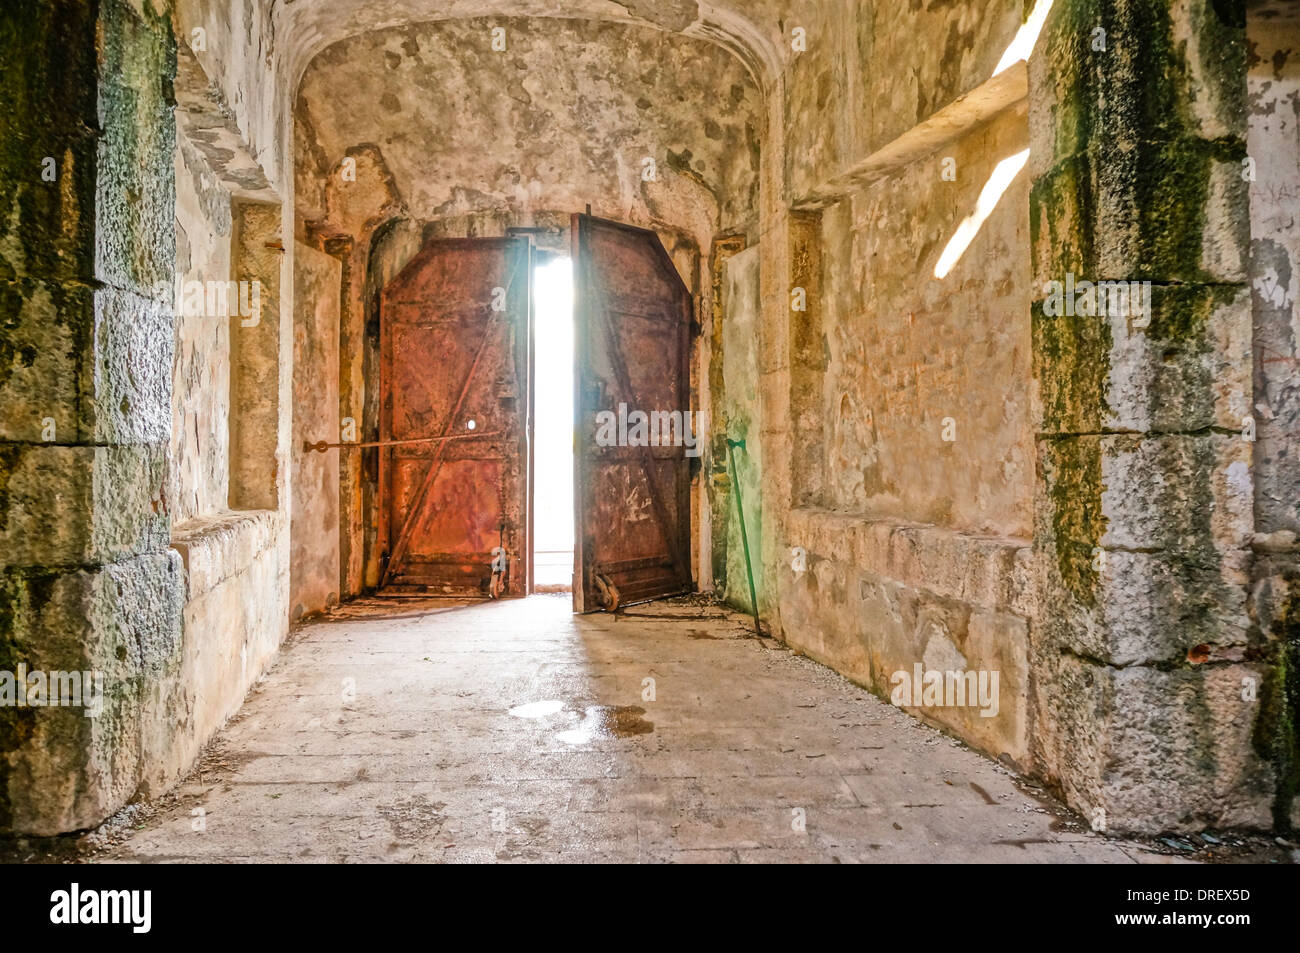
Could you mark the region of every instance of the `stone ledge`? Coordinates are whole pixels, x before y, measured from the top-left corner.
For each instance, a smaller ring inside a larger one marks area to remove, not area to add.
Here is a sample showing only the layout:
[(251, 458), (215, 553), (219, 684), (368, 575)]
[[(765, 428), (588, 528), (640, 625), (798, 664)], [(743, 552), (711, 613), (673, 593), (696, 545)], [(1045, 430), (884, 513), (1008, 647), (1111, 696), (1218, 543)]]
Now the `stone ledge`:
[(915, 162), (930, 156), (943, 147), (962, 138), (1004, 111), (1028, 103), (1028, 65), (1023, 58), (955, 99), (855, 164), (815, 187), (795, 206), (801, 210), (824, 208)]
[(815, 557), (839, 559), (912, 588), (980, 607), (1013, 613), (1030, 619), (1034, 616), (1031, 541), (1026, 539), (975, 536), (939, 526), (836, 512), (819, 508), (805, 507), (789, 511), (787, 545), (805, 547), (812, 562)]
[(182, 557), (186, 575), (186, 601), (192, 601), (231, 577), (248, 568), (261, 553), (276, 544), (280, 528), (280, 515), (274, 510), (229, 511), (228, 512), (193, 518), (173, 527), (171, 545)]

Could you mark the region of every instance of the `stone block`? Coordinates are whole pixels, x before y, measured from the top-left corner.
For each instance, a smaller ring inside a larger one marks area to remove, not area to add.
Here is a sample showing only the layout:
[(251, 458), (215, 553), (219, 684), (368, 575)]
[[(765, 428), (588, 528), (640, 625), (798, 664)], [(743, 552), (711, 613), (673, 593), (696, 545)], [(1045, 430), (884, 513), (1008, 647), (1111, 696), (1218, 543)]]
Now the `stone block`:
[(1036, 730), (1043, 762), (1071, 805), (1091, 821), (1098, 818), (1113, 833), (1143, 833), (1228, 827), (1266, 827), (1270, 826), (1271, 768), (1256, 752), (1252, 740), (1259, 704), (1242, 697), (1248, 681), (1263, 677), (1258, 666), (1246, 663), (1163, 669), (1144, 666), (1111, 667), (1070, 655), (1052, 654), (1040, 668)]
[(1187, 135), (1203, 139), (1244, 138), (1246, 125), (1245, 79), (1245, 18), (1240, 4), (1200, 0), (1057, 0), (1029, 61), (1031, 97), (1031, 134), (1037, 173), (1061, 157), (1077, 154), (1098, 140), (1177, 139)]
[(163, 678), (179, 664), (181, 589), (180, 561), (173, 555), (145, 555), (92, 570), (7, 569), (0, 578), (0, 601), (13, 629), (4, 643), (0, 668), (13, 671), (20, 662), (31, 670), (96, 673), (103, 676), (102, 710), (88, 718), (86, 708), (54, 707), (0, 708), (0, 825), (21, 833), (48, 835), (92, 826), (121, 806), (136, 792), (140, 768), (140, 698), (146, 682)]
[(1250, 234), (1248, 184), (1241, 175), (1246, 146), (1240, 140), (1210, 142), (1188, 137), (1170, 142), (1139, 140), (1121, 142), (1095, 141), (1085, 151), (1062, 160), (1034, 181), (1029, 201), (1035, 281), (1064, 281), (1069, 273), (1077, 280), (1146, 280), (1158, 283), (1244, 283), (1247, 279)]
[(0, 451), (4, 491), (0, 496), (0, 548), (5, 566), (26, 566), (96, 564), (163, 549), (168, 541), (168, 519), (165, 502), (166, 452), (164, 446), (143, 444), (116, 446), (64, 446), (53, 444), (10, 444)]
[(108, 287), (94, 293), (95, 346), (94, 379), (88, 410), (95, 443), (168, 443), (171, 438), (172, 416), (171, 398), (172, 372), (175, 345), (171, 304)]
[(1200, 288), (1153, 286), (1150, 328), (1132, 328), (1132, 320), (1120, 317), (1111, 318), (1110, 372), (1105, 383), (1105, 410), (1101, 424), (1107, 429), (1146, 432), (1194, 431), (1210, 427), (1242, 431), (1247, 417), (1253, 416), (1251, 301), (1249, 289), (1228, 287)]
[[(0, 153), (0, 178), (6, 185), (0, 192), (0, 282), (31, 277), (56, 281), (86, 281), (92, 277), (94, 242), (96, 87), (96, 8), (79, 0), (52, 0), (41, 4), (7, 4), (0, 12), (0, 35), (4, 35), (6, 65), (0, 95), (7, 108), (0, 112), (0, 137), (7, 145)], [(47, 167), (54, 173), (51, 181), (46, 178)]]
[(6, 410), (0, 417), (0, 439), (29, 443), (44, 441), (74, 443), (85, 438), (85, 401), (89, 388), (88, 358), (93, 348), (92, 292), (82, 285), (36, 280), (0, 283), (0, 405)]
[(176, 46), (168, 16), (136, 11), (128, 4), (116, 0), (103, 4), (100, 16), (100, 81), (98, 87), (98, 127), (101, 131), (96, 155), (95, 222), (95, 277), (102, 282), (147, 296), (159, 282), (171, 282), (175, 264), (174, 212), (175, 204), (174, 156), (176, 139), (172, 82), (176, 67)]

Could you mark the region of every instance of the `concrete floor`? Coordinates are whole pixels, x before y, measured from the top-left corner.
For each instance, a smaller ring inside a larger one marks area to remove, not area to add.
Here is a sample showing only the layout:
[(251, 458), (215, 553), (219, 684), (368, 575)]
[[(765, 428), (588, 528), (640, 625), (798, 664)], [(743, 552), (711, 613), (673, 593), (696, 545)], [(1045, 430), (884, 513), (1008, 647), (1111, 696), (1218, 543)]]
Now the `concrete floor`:
[[(1170, 859), (1131, 843), (1095, 836), (1053, 802), (1024, 788), (1006, 771), (776, 643), (750, 638), (744, 617), (690, 600), (632, 608), (626, 617), (573, 616), (567, 594), (469, 606), (376, 600), (348, 605), (328, 619), (297, 628), (264, 681), (213, 744), (192, 777), (99, 861), (489, 861), (1160, 862)], [(643, 700), (644, 680), (653, 678), (654, 700)]]

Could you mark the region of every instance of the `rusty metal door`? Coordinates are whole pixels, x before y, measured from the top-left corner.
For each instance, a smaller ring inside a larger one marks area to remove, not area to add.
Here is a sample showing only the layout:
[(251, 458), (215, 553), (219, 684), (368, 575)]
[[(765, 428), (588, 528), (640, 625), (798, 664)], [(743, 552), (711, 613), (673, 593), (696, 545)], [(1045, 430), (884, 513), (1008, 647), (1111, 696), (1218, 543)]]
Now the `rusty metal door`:
[(530, 244), (527, 238), (442, 239), (429, 242), (383, 290), (381, 304), (380, 490), (381, 494), (379, 538), (386, 551), (381, 587), (458, 596), (525, 596), (531, 552), (528, 498), (530, 423)]
[(655, 232), (585, 215), (572, 216), (573, 259), (575, 263), (575, 344), (577, 361), (575, 491), (576, 512), (574, 598), (576, 611), (589, 612), (684, 592), (692, 588), (690, 564), (690, 461), (683, 445), (638, 445), (635, 413), (689, 414), (689, 343), (691, 296)]

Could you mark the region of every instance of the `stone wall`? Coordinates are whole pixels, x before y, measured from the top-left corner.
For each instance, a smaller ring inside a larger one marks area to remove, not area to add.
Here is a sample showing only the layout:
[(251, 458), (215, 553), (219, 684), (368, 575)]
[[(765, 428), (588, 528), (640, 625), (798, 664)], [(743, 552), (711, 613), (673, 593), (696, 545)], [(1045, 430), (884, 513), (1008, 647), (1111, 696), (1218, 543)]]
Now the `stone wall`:
[(339, 380), (338, 347), (341, 264), (334, 258), (300, 243), (295, 243), (294, 362), (294, 387), (290, 605), (293, 618), (325, 609), (339, 602), (340, 568), (339, 557), (339, 450), (309, 451), (304, 444), (339, 442)]
[[(147, 5), (107, 0), (98, 6), (64, 1), (0, 13), (7, 56), (26, 58), (5, 71), (4, 141), (5, 210), (0, 241), (0, 284), (6, 297), (1, 428), (3, 470), (0, 474), (0, 669), (102, 673), (104, 710), (92, 719), (81, 707), (0, 708), (0, 828), (52, 834), (94, 823), (150, 781), (166, 775), (166, 735), (179, 707), (171, 689), (180, 667), (181, 565), (168, 546), (167, 452), (170, 440), (171, 310), (154, 307), (153, 287), (172, 273), (175, 133), (170, 109), (176, 52), (166, 18)], [(54, 44), (63, 52), (57, 65), (41, 57)]]
[[(998, 673), (997, 706), (906, 707), (997, 757), (1032, 771), (1032, 682), (1028, 639), (1036, 605), (1030, 559), (1034, 466), (1031, 366), (1028, 177), (1022, 172), (990, 192), (994, 169), (1028, 148), (1024, 63), (993, 75), (1021, 24), (1018, 9), (983, 15), (966, 4), (928, 11), (862, 4), (853, 10), (824, 8), (788, 22), (807, 26), (807, 49), (790, 56), (764, 144), (764, 188), (778, 194), (777, 208), (764, 203), (762, 381), (753, 417), (764, 437), (763, 558), (771, 621), (789, 643), (888, 698), (900, 672), (961, 670)], [(939, 258), (984, 197), (990, 205), (963, 254), (938, 277)], [(914, 72), (872, 68), (880, 57), (917, 64)], [(784, 156), (765, 147), (787, 139)]]
[(1246, 284), (1250, 221), (1245, 178), (1245, 22), (1238, 5), (1193, 1), (1174, 4), (1099, 2), (1057, 3), (1031, 65), (1033, 276), (1038, 293), (1065, 277), (1152, 283), (1150, 320), (1130, 314), (1056, 316), (1035, 304), (1035, 367), (1042, 399), (1035, 541), (1042, 586), (1033, 660), (1037, 674), (1038, 750), (1043, 770), (1077, 807), (1115, 827), (1146, 830), (1203, 825), (1269, 825), (1270, 769), (1250, 744), (1262, 714), (1254, 687), (1265, 678), (1264, 644), (1246, 611), (1252, 520), (1251, 444), (1242, 431), (1251, 406), (1250, 307)]
[[(280, 405), (274, 407), (272, 454), (258, 465), (276, 488), (265, 510), (231, 512), (230, 429), (241, 424), (230, 376), (240, 322), (173, 305), (173, 281), (258, 277), (268, 283), (267, 325), (276, 336), (291, 329), (275, 313), (283, 255), (259, 262), (236, 249), (234, 197), (274, 204), (275, 192), (238, 129), (260, 103), (236, 97), (233, 110), (191, 50), (174, 39), (192, 34), (155, 0), (68, 1), (2, 15), (6, 57), (27, 56), (22, 68), (6, 71), (6, 178), (2, 281), (7, 295), (2, 434), (0, 668), (89, 673), (103, 678), (103, 709), (93, 718), (72, 707), (0, 708), (0, 828), (43, 835), (92, 826), (133, 797), (161, 792), (187, 769), (204, 741), (233, 713), (287, 630), (287, 469), (277, 463)], [(232, 47), (228, 11), (204, 10), (203, 58)], [(276, 352), (272, 394), (291, 369)], [(239, 22), (240, 41), (258, 44), (261, 35)]]
[(966, 251), (942, 279), (934, 275), (936, 263), (1001, 162), (1024, 151), (1028, 134), (1023, 110), (1013, 108), (934, 153), (825, 208), (807, 229), (806, 242), (819, 247), (820, 268), (811, 285), (814, 313), (792, 312), (792, 339), (805, 370), (793, 383), (792, 414), (798, 448), (787, 540), (804, 551), (803, 569), (788, 552), (781, 557), (782, 617), (787, 639), (888, 698), (900, 673), (928, 670), (998, 673), (998, 706), (915, 709), (995, 756), (1027, 768), (1030, 736), (1028, 638), (1032, 599), (1025, 568), (1032, 523), (1033, 451), (1030, 380), (1027, 184), (1023, 175), (1013, 178)]
[(1250, 262), (1254, 347), (1254, 419), (1257, 431), (1254, 453), (1255, 518), (1252, 619), (1269, 637), (1271, 673), (1262, 689), (1265, 716), (1252, 740), (1262, 757), (1271, 763), (1278, 779), (1273, 811), (1279, 823), (1286, 817), (1293, 827), (1300, 825), (1300, 674), (1300, 464), (1300, 315), (1296, 303), (1300, 293), (1300, 111), (1300, 11), (1285, 2), (1255, 4), (1247, 21), (1248, 152), (1254, 163), (1254, 180), (1250, 185), (1251, 249)]

